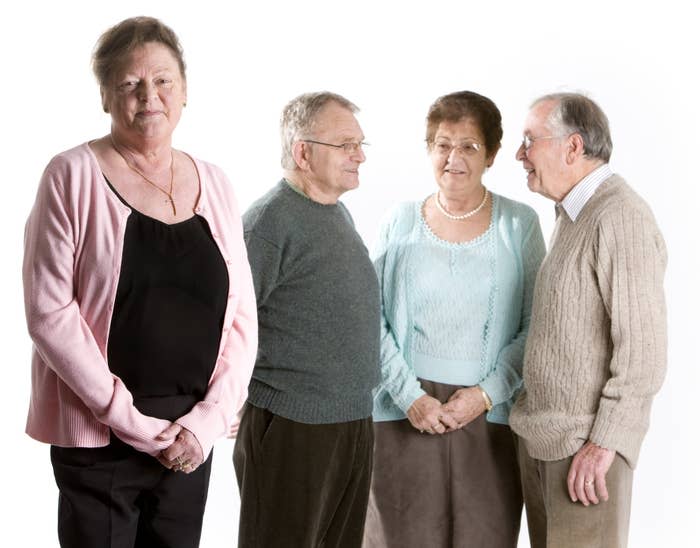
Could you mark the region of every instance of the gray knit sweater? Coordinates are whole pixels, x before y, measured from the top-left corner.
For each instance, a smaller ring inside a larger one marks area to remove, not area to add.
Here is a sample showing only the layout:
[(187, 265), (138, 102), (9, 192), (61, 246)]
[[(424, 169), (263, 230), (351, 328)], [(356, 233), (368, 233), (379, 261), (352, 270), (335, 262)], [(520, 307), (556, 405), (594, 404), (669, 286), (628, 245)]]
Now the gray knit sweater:
[(353, 224), (350, 214), (342, 203), (323, 205), (309, 199), (282, 181), (269, 192), (253, 204), (243, 217), (249, 260), (253, 275), (258, 306), (259, 350), (249, 390), (249, 403), (295, 421), (312, 424), (345, 422), (370, 417), (372, 410), (372, 390), (379, 382), (379, 342), (380, 308), (378, 281), (367, 251)]
[(648, 205), (618, 176), (613, 175), (599, 187), (573, 223), (564, 210), (558, 215), (549, 251), (537, 276), (530, 327), (524, 358), (524, 389), (511, 413), (510, 422), (514, 431), (524, 439), (529, 455), (540, 460), (558, 460), (574, 454), (586, 440), (619, 452), (632, 466), (636, 465), (641, 444), (648, 427), (652, 397), (661, 387), (666, 367), (666, 319), (663, 288), (666, 254), (665, 244)]

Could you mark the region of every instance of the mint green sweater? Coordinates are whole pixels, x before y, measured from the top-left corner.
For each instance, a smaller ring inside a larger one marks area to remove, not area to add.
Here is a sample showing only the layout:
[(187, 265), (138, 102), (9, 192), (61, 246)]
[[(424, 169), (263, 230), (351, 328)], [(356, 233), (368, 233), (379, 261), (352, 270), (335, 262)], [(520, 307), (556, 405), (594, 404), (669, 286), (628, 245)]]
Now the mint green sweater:
[(486, 232), (470, 242), (452, 243), (441, 240), (431, 232), (421, 215), (422, 202), (403, 203), (392, 209), (382, 226), (374, 260), (381, 287), (383, 317), (381, 339), (381, 383), (375, 391), (374, 421), (402, 420), (413, 402), (424, 393), (417, 378), (464, 386), (479, 384), (489, 395), (495, 405), (487, 417), (490, 422), (507, 424), (510, 408), (522, 382), (522, 360), (529, 322), (534, 281), (546, 249), (536, 213), (527, 205), (493, 194), (492, 222)]

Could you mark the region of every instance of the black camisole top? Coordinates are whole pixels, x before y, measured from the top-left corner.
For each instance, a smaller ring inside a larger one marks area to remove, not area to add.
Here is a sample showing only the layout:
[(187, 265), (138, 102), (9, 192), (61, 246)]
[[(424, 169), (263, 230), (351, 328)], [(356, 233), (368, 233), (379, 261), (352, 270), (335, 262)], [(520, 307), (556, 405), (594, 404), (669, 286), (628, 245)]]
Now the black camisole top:
[(110, 184), (113, 191), (132, 211), (126, 224), (121, 268), (112, 318), (107, 350), (109, 369), (122, 380), (133, 395), (135, 406), (144, 414), (170, 420), (180, 417), (204, 397), (218, 354), (229, 286), (227, 268), (205, 219), (196, 215), (184, 221), (170, 225), (143, 214), (128, 205)]

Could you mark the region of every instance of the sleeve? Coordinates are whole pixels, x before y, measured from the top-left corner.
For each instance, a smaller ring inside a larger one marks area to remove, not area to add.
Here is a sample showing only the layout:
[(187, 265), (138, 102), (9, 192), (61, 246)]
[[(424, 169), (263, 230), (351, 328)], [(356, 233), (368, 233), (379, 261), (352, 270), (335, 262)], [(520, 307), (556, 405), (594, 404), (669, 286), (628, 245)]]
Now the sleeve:
[(36, 200), (26, 225), (23, 273), (25, 308), (28, 330), (38, 356), (75, 394), (87, 407), (99, 421), (111, 428), (119, 438), (139, 451), (154, 455), (169, 445), (173, 440), (157, 440), (156, 436), (169, 426), (171, 422), (142, 415), (133, 405), (133, 398), (121, 380), (111, 372), (91, 330), (81, 313), (74, 286), (74, 274), (77, 233), (76, 223), (69, 213), (64, 194), (64, 179), (72, 175), (69, 169), (62, 169), (50, 164), (41, 180)]
[(378, 241), (374, 255), (374, 264), (379, 280), (382, 313), (381, 318), (381, 337), (380, 341), (381, 377), (380, 384), (375, 391), (386, 390), (399, 408), (406, 413), (416, 399), (425, 394), (413, 370), (406, 361), (393, 331), (391, 324), (387, 319), (387, 308), (392, 309), (390, 300), (394, 298), (398, 289), (395, 285), (405, 279), (401, 274), (391, 271), (396, 265), (386, 260), (395, 244), (391, 239), (391, 230), (392, 222), (389, 218), (381, 227)]
[(667, 335), (663, 281), (666, 264), (666, 247), (651, 214), (639, 208), (625, 206), (605, 216), (600, 221), (597, 246), (598, 250), (596, 271), (600, 293), (610, 320), (610, 333), (612, 348), (609, 377), (603, 388), (596, 417), (589, 438), (593, 443), (619, 452), (635, 461), (648, 425), (652, 398), (660, 388), (666, 371)]
[(524, 233), (521, 245), (521, 251), (523, 270), (523, 298), (519, 330), (510, 343), (500, 350), (494, 368), (490, 374), (479, 384), (488, 395), (494, 405), (510, 400), (522, 384), (522, 370), (525, 344), (529, 328), (535, 281), (540, 265), (545, 255), (546, 251), (544, 240), (537, 215), (533, 212), (532, 219)]
[(248, 256), (253, 277), (254, 288), (258, 306), (264, 305), (270, 295), (277, 285), (279, 280), (281, 264), (281, 251), (277, 245), (265, 238), (259, 235), (253, 230), (249, 230), (245, 232), (245, 241), (248, 251)]
[(236, 283), (232, 285), (232, 291), (237, 293), (238, 297), (231, 325), (223, 328), (224, 341), (204, 398), (193, 407), (188, 414), (174, 421), (195, 434), (206, 460), (217, 438), (237, 429), (237, 414), (243, 406), (248, 396), (248, 388), (256, 357), (258, 338), (258, 328), (256, 298), (252, 276), (243, 236), (243, 230), (235, 199), (231, 197), (234, 213), (229, 232), (232, 236), (232, 248), (236, 251), (230, 259), (234, 265), (239, 265), (236, 271)]

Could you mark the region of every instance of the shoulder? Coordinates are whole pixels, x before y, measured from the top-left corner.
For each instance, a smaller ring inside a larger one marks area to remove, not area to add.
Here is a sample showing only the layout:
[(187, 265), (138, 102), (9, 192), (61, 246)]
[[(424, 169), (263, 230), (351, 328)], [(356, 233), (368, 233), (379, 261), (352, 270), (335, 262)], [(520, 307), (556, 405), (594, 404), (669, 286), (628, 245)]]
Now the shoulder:
[(201, 181), (204, 186), (207, 193), (222, 194), (220, 193), (232, 194), (232, 189), (230, 181), (222, 169), (218, 166), (212, 163), (199, 159), (187, 154), (194, 164)]
[(45, 168), (40, 181), (38, 191), (38, 196), (45, 196), (52, 195), (67, 203), (80, 201), (81, 197), (88, 193), (90, 188), (94, 188), (101, 173), (97, 160), (89, 147), (88, 142), (55, 155), (48, 163)]
[(49, 161), (45, 169), (45, 174), (53, 176), (65, 176), (83, 170), (94, 170), (97, 166), (97, 162), (89, 147), (87, 142), (57, 154)]
[(398, 231), (402, 233), (412, 228), (417, 218), (417, 213), (420, 209), (422, 202), (414, 201), (409, 201), (396, 204), (389, 209), (382, 217), (380, 224), (382, 232), (393, 232)]
[(665, 257), (666, 249), (664, 240), (652, 211), (647, 202), (618, 175), (614, 175), (601, 185), (591, 201), (593, 207), (591, 221), (593, 225), (592, 229), (597, 236), (597, 242), (605, 242), (604, 248), (612, 249), (622, 246), (630, 250), (654, 249)]
[(652, 211), (647, 202), (620, 176), (615, 174), (603, 183), (598, 189), (591, 201), (594, 211), (594, 218), (597, 223), (603, 225), (617, 224), (635, 219), (642, 222), (656, 226), (656, 221)]
[(295, 192), (283, 187), (284, 183), (279, 182), (258, 199), (254, 201), (243, 215), (243, 222), (246, 233), (252, 233), (269, 238), (276, 234), (288, 231), (294, 221), (290, 206), (290, 197), (287, 192)]
[(501, 223), (505, 222), (515, 229), (527, 230), (534, 225), (539, 226), (539, 217), (535, 210), (530, 206), (524, 203), (510, 199), (498, 194), (493, 193), (494, 200), (494, 204), (497, 204), (497, 212)]

